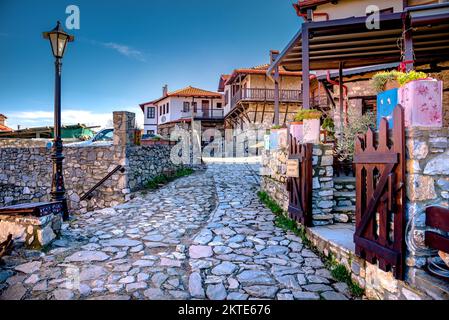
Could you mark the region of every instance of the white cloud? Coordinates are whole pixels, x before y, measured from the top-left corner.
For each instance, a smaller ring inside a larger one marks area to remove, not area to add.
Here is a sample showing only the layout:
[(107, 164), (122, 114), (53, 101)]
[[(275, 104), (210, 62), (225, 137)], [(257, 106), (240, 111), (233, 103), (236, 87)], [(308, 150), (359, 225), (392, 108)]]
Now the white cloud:
[(101, 42), (100, 44), (105, 47), (108, 48), (112, 49), (125, 56), (140, 61), (145, 62), (146, 60), (143, 53), (140, 51), (129, 46), (112, 42), (109, 42), (105, 43)]
[(131, 59), (137, 60), (142, 62), (146, 62), (145, 54), (141, 51), (128, 45), (122, 44), (115, 42), (102, 42), (94, 40), (83, 38), (82, 37), (78, 40), (82, 41), (87, 42), (93, 45), (102, 47), (113, 50), (122, 55)]
[[(104, 127), (109, 125), (112, 123), (113, 111), (128, 111), (136, 113), (136, 122), (139, 127), (143, 128), (143, 113), (139, 107), (118, 107), (108, 112), (104, 112), (100, 113), (87, 110), (75, 109), (71, 109), (63, 110), (61, 116), (63, 124), (67, 125), (80, 123), (89, 126), (99, 126)], [(14, 129), (19, 125), (23, 128), (30, 127), (49, 126), (53, 126), (53, 112), (49, 111), (37, 110), (39, 111), (25, 111), (8, 114), (8, 125)]]

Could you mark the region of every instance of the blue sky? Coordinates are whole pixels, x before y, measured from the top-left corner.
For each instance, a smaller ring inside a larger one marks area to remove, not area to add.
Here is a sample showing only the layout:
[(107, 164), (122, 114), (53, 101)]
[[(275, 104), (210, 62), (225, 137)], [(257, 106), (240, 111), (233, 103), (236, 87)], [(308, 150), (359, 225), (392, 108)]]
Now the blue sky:
[(158, 98), (161, 94), (163, 84), (168, 84), (170, 91), (190, 85), (210, 90), (217, 90), (219, 75), (237, 68), (267, 63), (270, 49), (282, 50), (299, 28), (300, 21), (291, 5), (294, 0), (108, 0), (86, 0), (76, 1), (54, 0), (0, 0), (0, 112), (8, 116), (8, 126), (15, 128), (52, 124), (54, 84), (54, 66), (48, 42), (42, 39), (41, 32), (51, 30), (59, 19), (64, 23), (68, 16), (65, 12), (68, 5), (77, 5), (80, 10), (80, 30), (67, 30), (76, 37), (75, 42), (70, 43), (63, 60), (63, 124), (80, 123), (104, 125), (112, 116), (112, 111), (127, 110), (136, 112), (142, 124), (142, 116), (137, 104)]

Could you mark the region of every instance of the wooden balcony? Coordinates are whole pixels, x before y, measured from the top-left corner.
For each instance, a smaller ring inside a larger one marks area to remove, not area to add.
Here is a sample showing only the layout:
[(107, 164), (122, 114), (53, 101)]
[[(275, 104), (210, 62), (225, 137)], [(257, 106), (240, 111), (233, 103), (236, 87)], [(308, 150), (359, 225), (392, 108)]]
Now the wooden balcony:
[(193, 118), (199, 120), (211, 120), (215, 119), (219, 120), (224, 118), (224, 110), (223, 108), (217, 109), (205, 109), (199, 108), (195, 110), (194, 111), (191, 107), (189, 111), (182, 111), (180, 116), (184, 119), (189, 119)]
[[(231, 99), (231, 109), (235, 107), (238, 103), (242, 101), (251, 102), (270, 102), (274, 103), (275, 90), (273, 89), (246, 88), (246, 89), (239, 89)], [(301, 90), (279, 90), (279, 100), (281, 103), (288, 102), (302, 102), (302, 97)]]

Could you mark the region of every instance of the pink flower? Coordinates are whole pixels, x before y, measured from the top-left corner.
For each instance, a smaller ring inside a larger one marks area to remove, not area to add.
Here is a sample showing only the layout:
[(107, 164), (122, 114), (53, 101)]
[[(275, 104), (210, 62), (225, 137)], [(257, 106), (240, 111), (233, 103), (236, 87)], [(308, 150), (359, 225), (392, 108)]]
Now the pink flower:
[(427, 96), (429, 91), (428, 87), (424, 85), (419, 85), (417, 89), (417, 93), (418, 95)]

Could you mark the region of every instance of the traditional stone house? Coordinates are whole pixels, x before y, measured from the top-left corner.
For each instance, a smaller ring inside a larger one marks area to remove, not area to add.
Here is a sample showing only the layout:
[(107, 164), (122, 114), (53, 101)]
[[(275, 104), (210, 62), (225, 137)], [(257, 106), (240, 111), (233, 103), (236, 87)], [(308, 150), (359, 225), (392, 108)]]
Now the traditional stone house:
[(1, 114), (0, 115), (0, 132), (11, 132), (14, 130), (6, 126), (6, 121), (7, 117), (5, 115)]
[(163, 89), (163, 95), (159, 99), (146, 103), (140, 105), (146, 117), (144, 133), (157, 133), (168, 138), (174, 129), (180, 127), (190, 131), (192, 120), (201, 122), (202, 131), (212, 128), (216, 128), (221, 131), (223, 127), (224, 109), (224, 102), (222, 94), (197, 88), (191, 86), (175, 91), (169, 92), (166, 85)]
[[(266, 129), (270, 129), (275, 123), (275, 101), (276, 92), (274, 74), (267, 75), (268, 64), (260, 66), (236, 69), (229, 75), (221, 75), (218, 91), (224, 92), (225, 112), (225, 124), (226, 134), (225, 138), (226, 144), (226, 155), (231, 156), (245, 156), (249, 154), (258, 154), (262, 139)], [(280, 67), (278, 80), (279, 104), (279, 125), (283, 125), (292, 120), (297, 112), (301, 107), (301, 72), (290, 72)], [(278, 52), (272, 50), (270, 55), (272, 59)], [(249, 145), (251, 139), (257, 144)], [(255, 133), (258, 137), (249, 137)]]

